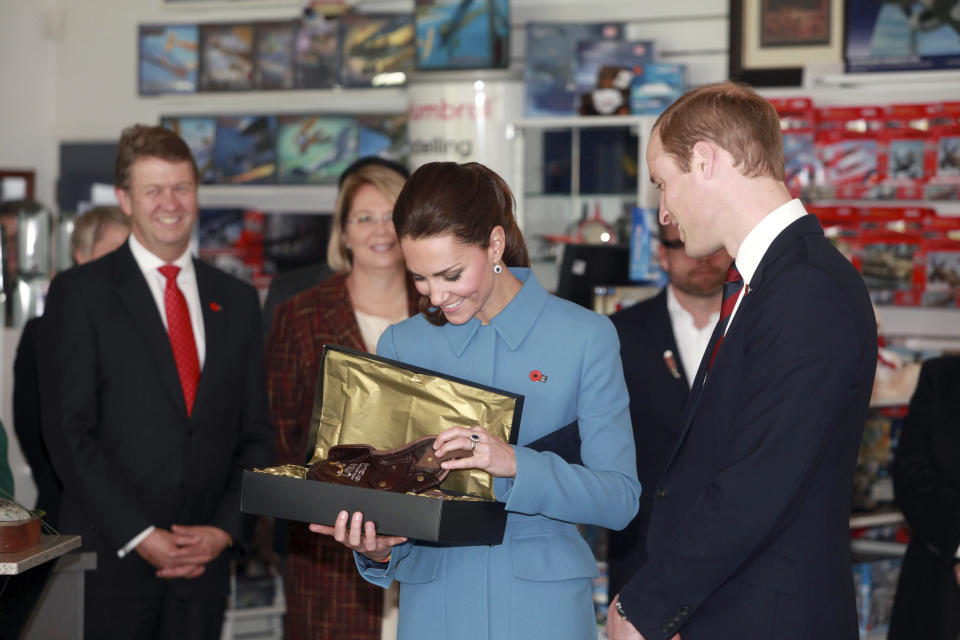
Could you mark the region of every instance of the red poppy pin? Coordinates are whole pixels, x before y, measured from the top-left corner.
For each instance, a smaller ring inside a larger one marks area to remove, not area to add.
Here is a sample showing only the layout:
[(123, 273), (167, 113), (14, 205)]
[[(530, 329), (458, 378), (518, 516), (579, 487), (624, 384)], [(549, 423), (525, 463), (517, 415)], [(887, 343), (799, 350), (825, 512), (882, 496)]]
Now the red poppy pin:
[(210, 309), (214, 312), (219, 312), (222, 310), (222, 306), (219, 303), (215, 302), (211, 302), (209, 305)]
[(534, 382), (547, 382), (547, 375), (543, 374), (538, 370), (532, 370), (529, 375), (530, 380)]

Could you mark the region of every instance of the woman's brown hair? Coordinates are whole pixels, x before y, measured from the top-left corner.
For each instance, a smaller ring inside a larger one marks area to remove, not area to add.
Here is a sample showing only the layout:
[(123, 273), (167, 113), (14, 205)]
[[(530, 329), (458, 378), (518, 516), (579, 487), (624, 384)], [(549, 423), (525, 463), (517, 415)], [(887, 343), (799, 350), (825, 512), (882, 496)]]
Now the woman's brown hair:
[[(514, 197), (504, 180), (490, 169), (478, 163), (433, 162), (423, 165), (413, 173), (398, 196), (394, 209), (393, 219), (398, 238), (421, 239), (451, 234), (462, 244), (486, 249), (489, 245), (491, 233), (496, 226), (502, 227), (505, 234), (505, 248), (501, 260), (507, 267), (530, 267), (528, 250), (514, 215)], [(447, 321), (441, 310), (431, 307), (428, 296), (421, 296), (419, 304), (421, 311), (431, 324), (442, 325)]]

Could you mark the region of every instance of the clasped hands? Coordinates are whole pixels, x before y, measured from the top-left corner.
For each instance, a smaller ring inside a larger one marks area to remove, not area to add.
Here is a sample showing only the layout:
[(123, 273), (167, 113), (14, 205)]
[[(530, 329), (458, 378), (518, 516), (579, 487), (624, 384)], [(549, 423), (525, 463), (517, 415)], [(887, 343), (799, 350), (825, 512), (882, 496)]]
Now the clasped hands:
[[(434, 444), (437, 459), (458, 449), (472, 451), (470, 456), (448, 460), (441, 463), (442, 468), (450, 470), (467, 469), (481, 469), (496, 477), (516, 477), (516, 457), (512, 446), (479, 427), (453, 427), (437, 435)], [(345, 511), (340, 511), (333, 527), (314, 523), (309, 526), (311, 531), (332, 537), (338, 542), (376, 562), (384, 562), (389, 559), (392, 547), (407, 541), (405, 537), (377, 535), (374, 522), (364, 522), (362, 512), (356, 512), (351, 516)]]
[(136, 547), (137, 553), (157, 569), (156, 576), (165, 579), (182, 578), (187, 579), (196, 578), (204, 573), (206, 564), (218, 557), (223, 550), (232, 544), (231, 536), (218, 527), (207, 525), (175, 525), (168, 530), (157, 527)]

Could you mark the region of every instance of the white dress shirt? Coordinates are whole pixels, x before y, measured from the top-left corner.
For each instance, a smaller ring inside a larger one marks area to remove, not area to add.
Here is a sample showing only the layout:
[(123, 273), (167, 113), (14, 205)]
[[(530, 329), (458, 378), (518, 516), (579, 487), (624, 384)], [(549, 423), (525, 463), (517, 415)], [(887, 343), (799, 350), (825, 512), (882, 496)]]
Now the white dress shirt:
[[(189, 249), (173, 262), (167, 263), (152, 253), (138, 241), (134, 235), (130, 233), (129, 244), (134, 258), (145, 278), (165, 328), (168, 327), (164, 297), (164, 292), (166, 285), (166, 277), (157, 269), (167, 264), (172, 264), (181, 268), (177, 276), (176, 281), (186, 300), (191, 320), (197, 351), (199, 365), (202, 372), (205, 356), (205, 335), (201, 304), (192, 254)], [(155, 528), (152, 524), (117, 551), (118, 557), (123, 558), (140, 544)]]
[[(780, 233), (791, 224), (808, 213), (799, 199), (793, 199), (767, 214), (748, 234), (743, 241), (735, 257), (736, 268), (743, 279), (745, 289), (744, 294), (748, 294), (751, 280), (767, 250)], [(733, 322), (733, 318), (745, 296), (740, 295), (728, 321), (725, 332), (729, 329)]]
[(667, 286), (667, 307), (682, 366), (686, 375), (688, 385), (692, 387), (694, 380), (720, 314), (719, 310), (711, 314), (708, 321), (703, 328), (696, 328), (693, 315), (681, 305), (677, 299), (672, 286)]

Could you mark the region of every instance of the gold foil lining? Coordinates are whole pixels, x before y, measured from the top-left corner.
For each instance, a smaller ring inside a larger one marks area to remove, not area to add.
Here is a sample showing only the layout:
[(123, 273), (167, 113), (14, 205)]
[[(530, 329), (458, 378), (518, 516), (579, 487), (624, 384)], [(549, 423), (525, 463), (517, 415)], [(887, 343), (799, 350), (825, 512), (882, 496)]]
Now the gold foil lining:
[[(411, 371), (355, 353), (329, 349), (325, 353), (322, 377), (318, 384), (311, 424), (310, 441), (316, 443), (307, 465), (326, 458), (330, 448), (338, 444), (368, 444), (377, 449), (394, 449), (418, 438), (439, 433), (453, 426), (481, 426), (503, 441), (509, 441), (516, 402), (515, 398), (438, 376)], [(485, 470), (452, 471), (440, 487), (447, 491), (495, 500), (492, 478)]]
[(264, 473), (272, 475), (288, 477), (299, 479), (305, 479), (308, 471), (308, 467), (297, 465), (291, 465), (289, 464), (276, 467), (266, 468), (262, 469), (258, 468), (253, 469), (255, 472)]

